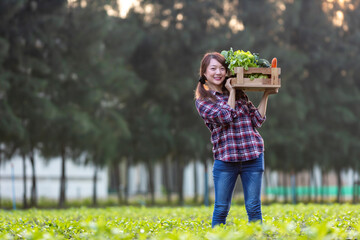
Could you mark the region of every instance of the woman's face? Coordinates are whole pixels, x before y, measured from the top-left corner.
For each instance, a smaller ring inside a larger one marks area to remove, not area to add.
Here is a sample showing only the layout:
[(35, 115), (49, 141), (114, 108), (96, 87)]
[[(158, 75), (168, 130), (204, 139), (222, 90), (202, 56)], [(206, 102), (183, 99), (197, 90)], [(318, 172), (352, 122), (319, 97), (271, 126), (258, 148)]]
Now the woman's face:
[(226, 76), (226, 68), (219, 62), (215, 59), (211, 59), (209, 64), (204, 74), (207, 79), (207, 84), (211, 87), (213, 87), (221, 91), (222, 85), (223, 82)]

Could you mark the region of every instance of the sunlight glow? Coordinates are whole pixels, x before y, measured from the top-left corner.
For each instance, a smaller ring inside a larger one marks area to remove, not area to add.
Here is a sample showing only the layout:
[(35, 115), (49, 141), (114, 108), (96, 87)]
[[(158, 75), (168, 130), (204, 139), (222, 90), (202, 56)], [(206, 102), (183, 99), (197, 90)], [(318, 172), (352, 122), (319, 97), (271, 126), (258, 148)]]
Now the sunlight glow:
[(182, 21), (184, 18), (183, 14), (178, 14), (176, 18), (178, 22), (179, 21)]
[(183, 3), (175, 3), (174, 5), (174, 9), (177, 9), (178, 10), (183, 8)]
[(338, 0), (338, 4), (339, 4), (341, 8), (345, 8), (347, 4), (348, 5), (350, 2), (350, 0)]
[(335, 26), (339, 27), (343, 25), (344, 19), (344, 15), (342, 11), (337, 11), (335, 17), (333, 18), (333, 22), (334, 26)]
[(278, 7), (281, 11), (285, 11), (286, 9), (286, 5), (284, 3), (280, 3), (279, 2)]
[(105, 5), (104, 7), (106, 11), (109, 16), (118, 16), (118, 12), (109, 5)]
[(221, 15), (219, 13), (212, 9), (210, 13), (211, 13), (212, 17), (207, 20), (207, 26), (209, 27), (218, 28), (223, 25), (226, 24), (226, 19)]
[(167, 20), (162, 20), (160, 24), (163, 28), (168, 28), (170, 24), (171, 23)]
[(171, 10), (169, 9), (165, 9), (164, 11), (163, 9), (162, 15), (167, 16), (171, 15)]
[(136, 6), (140, 3), (136, 0), (118, 0), (119, 8), (119, 13), (121, 18), (125, 18), (127, 14), (131, 7)]
[(239, 21), (235, 15), (234, 14), (231, 18), (231, 20), (229, 22), (229, 26), (232, 31), (232, 32), (236, 34), (237, 32), (242, 31), (246, 28), (245, 27), (242, 21)]
[(322, 8), (324, 12), (329, 14), (329, 17), (333, 25), (337, 27), (341, 28), (345, 31), (348, 31), (349, 27), (345, 19), (345, 14), (343, 13), (347, 11), (346, 10), (354, 11), (357, 6), (358, 8), (359, 4), (360, 3), (355, 3), (354, 1), (350, 0), (326, 0), (326, 1), (322, 3)]
[(84, 8), (87, 6), (87, 2), (84, 0), (79, 1), (77, 0), (69, 0), (67, 1), (69, 6), (74, 7), (78, 5), (80, 2), (80, 5), (83, 9)]
[(182, 30), (183, 28), (183, 24), (179, 22), (177, 24), (176, 22), (175, 28), (179, 30)]

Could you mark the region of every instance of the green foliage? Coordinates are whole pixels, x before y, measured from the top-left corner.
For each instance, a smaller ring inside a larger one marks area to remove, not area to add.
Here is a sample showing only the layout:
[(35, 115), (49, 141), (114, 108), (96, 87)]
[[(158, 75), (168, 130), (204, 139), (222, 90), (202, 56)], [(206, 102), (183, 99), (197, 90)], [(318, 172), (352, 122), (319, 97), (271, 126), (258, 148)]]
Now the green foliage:
[[(228, 51), (224, 50), (220, 53), (225, 57), (226, 61), (226, 64), (228, 64), (228, 68), (233, 75), (234, 73), (234, 68), (237, 67), (244, 67), (245, 70), (248, 70), (249, 67), (270, 67), (270, 63), (265, 59), (261, 59), (260, 60), (258, 52), (253, 54), (249, 51), (246, 52), (242, 50), (238, 50), (234, 52), (232, 48)], [(256, 73), (254, 74), (245, 74), (244, 77), (249, 78), (253, 80), (256, 78), (268, 78), (268, 76), (263, 74)]]
[(234, 73), (234, 68), (237, 67), (244, 67), (245, 70), (248, 70), (249, 67), (258, 67), (257, 62), (257, 61), (254, 55), (249, 51), (246, 52), (242, 50), (238, 50), (234, 52), (232, 48), (228, 51), (224, 50), (220, 53), (225, 57), (227, 65), (232, 74)]
[(248, 224), (245, 208), (232, 205), (226, 226), (219, 226), (213, 229), (211, 227), (211, 220), (212, 208), (206, 207), (169, 208), (121, 207), (117, 207), (102, 209), (92, 209), (86, 208), (62, 210), (38, 210), (34, 209), (25, 211), (1, 212), (2, 218), (0, 222), (0, 239), (128, 239), (207, 239), (211, 240), (218, 239), (355, 239), (360, 237), (359, 207), (355, 205), (272, 205), (263, 207), (263, 225), (258, 222)]

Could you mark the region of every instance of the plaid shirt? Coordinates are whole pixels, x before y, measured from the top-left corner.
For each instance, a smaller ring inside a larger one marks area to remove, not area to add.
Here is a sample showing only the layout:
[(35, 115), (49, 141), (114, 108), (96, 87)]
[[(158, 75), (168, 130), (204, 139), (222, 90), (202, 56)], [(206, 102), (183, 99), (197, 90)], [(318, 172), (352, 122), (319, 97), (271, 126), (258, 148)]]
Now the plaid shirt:
[(229, 162), (237, 162), (255, 159), (264, 151), (264, 143), (262, 138), (256, 128), (260, 128), (266, 117), (262, 117), (256, 107), (249, 101), (239, 100), (237, 99), (235, 109), (233, 109), (227, 104), (228, 96), (214, 91), (209, 90), (216, 96), (217, 101), (213, 102), (209, 100), (203, 100), (197, 99), (195, 103), (197, 109), (200, 115), (204, 120), (211, 133), (211, 141), (213, 145), (213, 151), (214, 159)]

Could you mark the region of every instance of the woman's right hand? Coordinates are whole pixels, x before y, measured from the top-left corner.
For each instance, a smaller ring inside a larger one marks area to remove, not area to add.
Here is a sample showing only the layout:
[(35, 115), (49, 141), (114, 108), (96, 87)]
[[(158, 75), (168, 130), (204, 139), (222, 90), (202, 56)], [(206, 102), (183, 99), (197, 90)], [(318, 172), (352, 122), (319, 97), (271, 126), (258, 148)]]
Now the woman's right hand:
[(225, 85), (226, 89), (230, 92), (235, 89), (231, 86), (231, 79), (232, 79), (234, 78), (229, 78), (228, 80), (227, 78)]
[(235, 87), (234, 89), (231, 85), (231, 78), (230, 78), (226, 80), (225, 86), (226, 88), (229, 92), (228, 105), (233, 109), (235, 109), (236, 102), (235, 97), (236, 92), (235, 91)]

